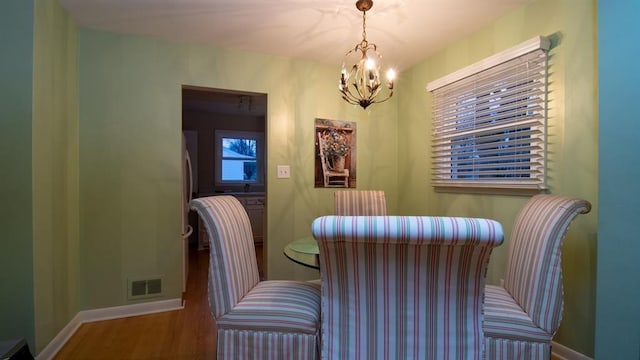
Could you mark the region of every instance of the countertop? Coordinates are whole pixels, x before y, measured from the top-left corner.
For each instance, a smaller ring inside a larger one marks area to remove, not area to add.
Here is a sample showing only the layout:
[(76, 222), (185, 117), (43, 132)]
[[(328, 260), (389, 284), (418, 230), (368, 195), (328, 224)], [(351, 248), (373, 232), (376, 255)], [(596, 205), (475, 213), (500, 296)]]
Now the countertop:
[(197, 197), (215, 196), (224, 195), (230, 195), (238, 197), (259, 196), (265, 197), (265, 192), (215, 192), (213, 193), (206, 193), (198, 194)]

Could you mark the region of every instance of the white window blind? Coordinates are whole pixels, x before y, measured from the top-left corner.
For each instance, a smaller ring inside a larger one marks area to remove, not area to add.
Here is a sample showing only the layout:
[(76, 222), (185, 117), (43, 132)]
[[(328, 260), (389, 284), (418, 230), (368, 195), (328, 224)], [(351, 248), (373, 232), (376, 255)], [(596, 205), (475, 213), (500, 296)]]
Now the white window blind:
[(432, 185), (437, 188), (478, 188), (540, 190), (546, 188), (546, 131), (547, 55), (545, 49), (538, 48), (478, 72), (432, 90), (434, 96), (432, 146)]

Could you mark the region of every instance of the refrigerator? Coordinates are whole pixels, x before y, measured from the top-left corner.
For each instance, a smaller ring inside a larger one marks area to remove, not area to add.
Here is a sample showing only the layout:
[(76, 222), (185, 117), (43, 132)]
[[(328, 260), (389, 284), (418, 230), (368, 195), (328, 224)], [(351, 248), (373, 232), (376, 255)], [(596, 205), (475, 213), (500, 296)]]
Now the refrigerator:
[(189, 204), (191, 200), (193, 191), (193, 176), (191, 160), (187, 146), (186, 134), (183, 131), (182, 138), (182, 194), (181, 198), (182, 216), (182, 225), (181, 244), (183, 264), (182, 273), (182, 293), (186, 292), (189, 264), (189, 238), (193, 231), (192, 227), (189, 223)]

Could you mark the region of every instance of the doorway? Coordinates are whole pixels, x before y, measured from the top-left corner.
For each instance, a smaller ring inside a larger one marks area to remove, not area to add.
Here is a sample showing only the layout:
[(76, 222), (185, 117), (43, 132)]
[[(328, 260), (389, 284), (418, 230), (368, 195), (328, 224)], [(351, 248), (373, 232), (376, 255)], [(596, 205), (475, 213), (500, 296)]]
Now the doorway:
[[(233, 195), (244, 205), (251, 222), (259, 270), (261, 279), (265, 279), (267, 266), (266, 195), (267, 182), (266, 171), (267, 148), (266, 144), (267, 110), (267, 94), (182, 85), (182, 130), (191, 161), (193, 185), (191, 194), (192, 198), (220, 195)], [(194, 230), (188, 241), (190, 251), (204, 251), (208, 246), (207, 234), (194, 211), (188, 213), (188, 223)]]

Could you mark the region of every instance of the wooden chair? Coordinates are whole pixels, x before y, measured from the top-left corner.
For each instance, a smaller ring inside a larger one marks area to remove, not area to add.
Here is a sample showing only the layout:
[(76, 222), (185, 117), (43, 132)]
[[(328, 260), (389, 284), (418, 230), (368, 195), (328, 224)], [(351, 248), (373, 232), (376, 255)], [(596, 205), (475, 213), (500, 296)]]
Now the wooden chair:
[(349, 170), (347, 169), (340, 171), (335, 170), (332, 166), (328, 157), (324, 152), (324, 140), (320, 131), (318, 135), (319, 153), (321, 161), (323, 175), (323, 179), (324, 187), (342, 187), (349, 188)]
[(313, 220), (312, 235), (318, 240), (320, 252), (320, 269), (322, 288), (321, 359), (375, 360), (416, 359), (444, 360), (455, 359), (482, 359), (483, 338), (482, 315), (486, 268), (493, 248), (503, 242), (502, 226), (493, 220), (464, 218), (402, 216), (324, 216)]
[(385, 191), (379, 190), (338, 190), (334, 192), (334, 207), (335, 215), (360, 215), (364, 216), (369, 215), (387, 215)]
[(217, 343), (217, 359), (316, 359), (318, 354), (318, 333), (320, 317), (320, 290), (318, 285), (307, 282), (295, 281), (259, 281), (258, 269), (251, 227), (247, 213), (239, 201), (234, 196), (213, 196), (191, 200), (191, 208), (197, 211), (206, 226), (210, 241), (210, 262), (208, 288), (209, 306), (215, 318), (218, 330)]
[(588, 201), (553, 195), (536, 195), (530, 199), (520, 211), (516, 218), (510, 239), (504, 286), (486, 286), (484, 334), (485, 338), (485, 359), (551, 359), (551, 341), (561, 322), (563, 305), (563, 293), (561, 255), (562, 242), (569, 226), (576, 216), (590, 212), (591, 205)]

